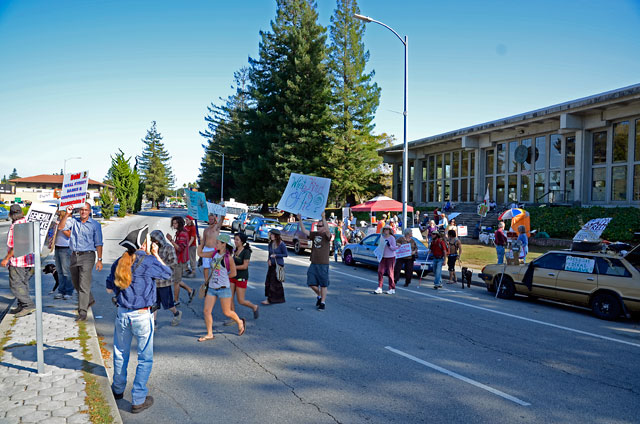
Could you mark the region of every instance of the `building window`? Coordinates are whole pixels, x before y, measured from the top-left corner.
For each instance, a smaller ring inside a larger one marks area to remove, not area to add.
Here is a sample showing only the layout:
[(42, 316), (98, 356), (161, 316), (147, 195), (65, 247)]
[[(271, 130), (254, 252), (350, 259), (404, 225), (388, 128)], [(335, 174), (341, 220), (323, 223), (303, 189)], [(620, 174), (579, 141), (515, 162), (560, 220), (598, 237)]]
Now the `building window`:
[(601, 131), (593, 134), (592, 155), (593, 155), (592, 164), (602, 164), (606, 163), (607, 137), (606, 131)]
[(534, 156), (535, 164), (535, 171), (546, 169), (546, 136), (536, 137), (535, 142), (535, 158)]
[(575, 170), (569, 170), (565, 172), (565, 202), (573, 202), (574, 200), (575, 175)]
[(453, 177), (456, 178), (460, 176), (459, 168), (460, 166), (460, 152), (456, 151), (454, 151), (453, 153), (452, 151), (453, 160), (452, 158)]
[(468, 179), (461, 179), (460, 190), (460, 201), (463, 202), (468, 202), (470, 201), (469, 196), (468, 183)]
[[(469, 153), (470, 157), (470, 176), (473, 177), (475, 176), (475, 152), (471, 152)], [(471, 188), (472, 190), (473, 188), (473, 184)]]
[(487, 187), (485, 187), (483, 195), (482, 196), (484, 199), (484, 193), (486, 193), (486, 190), (488, 190), (490, 199), (494, 199), (494, 201), (496, 197), (494, 196), (493, 183), (494, 180), (493, 177), (487, 177), (486, 180)]
[(452, 186), (451, 201), (454, 202), (458, 202), (459, 200), (459, 192), (458, 188), (459, 180), (454, 179), (453, 181), (452, 179)]
[(504, 174), (506, 171), (506, 147), (505, 143), (501, 143), (497, 145), (497, 169), (496, 173), (499, 174)]
[(562, 139), (560, 135), (555, 134), (550, 136), (549, 159), (549, 169), (555, 169), (562, 167)]
[(640, 161), (640, 120), (636, 120), (635, 125), (635, 161)]
[(515, 175), (509, 175), (508, 180), (508, 202), (513, 203), (513, 202), (517, 202), (517, 176)]
[(565, 151), (565, 167), (575, 167), (575, 137), (571, 136), (566, 138)]
[(462, 152), (461, 171), (461, 176), (466, 178), (469, 174), (469, 168), (468, 170), (469, 164), (469, 152), (465, 151)]
[(515, 151), (518, 145), (518, 141), (512, 141), (508, 143), (509, 149), (508, 172), (517, 172), (518, 164), (515, 159)]
[(529, 202), (530, 200), (530, 176), (528, 175), (521, 175), (521, 184), (520, 201), (523, 202)]
[(444, 156), (444, 160), (445, 178), (451, 178), (451, 157), (450, 153), (445, 153)]
[(434, 156), (430, 156), (429, 159), (429, 167), (430, 179), (433, 180), (436, 178), (435, 158)]
[(591, 201), (598, 201), (602, 202), (605, 201), (606, 175), (606, 168), (602, 167), (597, 168), (593, 168), (592, 173), (592, 180)]
[(436, 158), (436, 179), (440, 180), (443, 176), (442, 157), (442, 155), (437, 155)]
[(552, 203), (560, 201), (560, 202), (564, 200), (561, 190), (560, 171), (550, 171), (549, 174), (549, 202)]
[(496, 198), (492, 198), (493, 201), (502, 203), (505, 202), (505, 177), (503, 176), (497, 176), (496, 179)]
[(532, 168), (532, 164), (534, 163), (535, 159), (534, 153), (531, 148), (532, 146), (531, 142), (532, 143), (531, 139), (526, 139), (522, 140), (521, 144), (529, 148), (528, 150), (529, 152), (527, 158), (523, 164), (522, 162), (522, 170), (526, 171), (530, 171)]
[(613, 162), (626, 162), (627, 160), (628, 143), (629, 133), (629, 125), (628, 121), (624, 121), (613, 125)]
[(545, 173), (536, 173), (534, 180), (534, 202), (545, 202), (546, 195), (545, 188)]
[(633, 194), (633, 200), (636, 201), (640, 201), (640, 165), (635, 165), (634, 168), (634, 173)]
[(627, 166), (625, 165), (623, 166), (618, 166), (612, 167), (612, 174), (611, 197), (612, 201), (627, 201), (626, 191), (627, 193)]
[(494, 149), (487, 149), (485, 152), (485, 163), (486, 167), (485, 170), (485, 174), (490, 175), (494, 174)]

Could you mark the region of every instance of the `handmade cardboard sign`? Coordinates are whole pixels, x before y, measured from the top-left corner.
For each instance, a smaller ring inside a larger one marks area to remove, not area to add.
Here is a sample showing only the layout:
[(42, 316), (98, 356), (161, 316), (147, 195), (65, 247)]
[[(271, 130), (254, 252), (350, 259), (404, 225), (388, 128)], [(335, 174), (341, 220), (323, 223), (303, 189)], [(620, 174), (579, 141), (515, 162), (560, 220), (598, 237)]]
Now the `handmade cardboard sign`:
[(206, 198), (204, 193), (190, 190), (185, 190), (186, 195), (187, 203), (188, 214), (194, 217), (199, 220), (204, 221), (208, 221), (208, 211)]
[(207, 201), (207, 206), (208, 214), (211, 214), (221, 216), (225, 216), (227, 212), (225, 207), (222, 206), (214, 203), (208, 202)]
[(468, 236), (468, 230), (467, 226), (457, 226), (458, 231), (458, 235), (459, 237), (463, 237)]
[(574, 236), (573, 241), (599, 241), (600, 236), (609, 223), (613, 218), (596, 218), (598, 219), (593, 219), (587, 222), (578, 233)]
[(330, 188), (331, 183), (330, 179), (299, 174), (291, 173), (287, 186), (281, 198), (277, 208), (294, 214), (299, 214), (304, 218), (320, 219), (322, 213), (325, 209)]
[(86, 195), (88, 187), (88, 179), (89, 181), (88, 171), (64, 174), (62, 192), (60, 198), (59, 210), (64, 210), (69, 206), (78, 207), (86, 201)]
[(585, 273), (593, 273), (595, 263), (595, 259), (590, 258), (567, 256), (565, 264), (565, 271), (571, 271)]
[(396, 251), (396, 258), (403, 258), (411, 256), (411, 245), (410, 243), (407, 243), (400, 245)]
[(41, 253), (42, 258), (48, 256), (51, 252), (53, 245), (52, 241), (55, 236), (57, 223), (55, 219), (57, 210), (56, 205), (54, 204), (32, 203), (26, 216), (27, 222), (34, 222), (38, 223), (40, 229)]

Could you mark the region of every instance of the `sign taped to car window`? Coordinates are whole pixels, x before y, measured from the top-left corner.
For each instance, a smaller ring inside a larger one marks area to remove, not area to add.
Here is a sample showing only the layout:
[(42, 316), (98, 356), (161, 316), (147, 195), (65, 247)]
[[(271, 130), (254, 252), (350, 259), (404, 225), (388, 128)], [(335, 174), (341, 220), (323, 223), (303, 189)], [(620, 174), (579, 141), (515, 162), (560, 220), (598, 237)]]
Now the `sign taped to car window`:
[(593, 273), (594, 266), (595, 264), (595, 260), (591, 258), (568, 256), (567, 255), (565, 265), (565, 271), (570, 271), (584, 273)]

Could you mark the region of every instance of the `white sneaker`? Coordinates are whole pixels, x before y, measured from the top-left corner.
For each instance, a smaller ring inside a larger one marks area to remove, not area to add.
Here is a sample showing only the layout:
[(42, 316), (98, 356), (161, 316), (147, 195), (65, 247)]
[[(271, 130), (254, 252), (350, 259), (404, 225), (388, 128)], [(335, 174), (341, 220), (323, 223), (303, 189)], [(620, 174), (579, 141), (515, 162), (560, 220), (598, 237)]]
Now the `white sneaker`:
[(178, 310), (178, 315), (175, 315), (171, 322), (171, 326), (177, 326), (180, 322), (182, 314), (182, 311)]
[(376, 294), (382, 294), (383, 292), (381, 288), (379, 287), (373, 292)]
[(60, 293), (59, 292), (57, 293), (52, 297), (55, 299), (63, 299), (64, 296)]
[(385, 292), (385, 293), (390, 295), (395, 294), (395, 290), (394, 289), (390, 289)]
[(65, 295), (64, 294), (63, 299), (66, 300), (72, 299), (73, 296), (71, 295)]

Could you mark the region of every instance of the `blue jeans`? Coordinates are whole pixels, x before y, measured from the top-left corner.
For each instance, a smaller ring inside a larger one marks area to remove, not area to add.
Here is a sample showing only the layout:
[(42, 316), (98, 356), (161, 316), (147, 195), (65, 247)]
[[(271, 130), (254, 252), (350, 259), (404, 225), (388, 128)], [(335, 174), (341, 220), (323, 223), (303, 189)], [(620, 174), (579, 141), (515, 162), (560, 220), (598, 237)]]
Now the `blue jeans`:
[(146, 312), (119, 307), (115, 320), (113, 356), (114, 354), (114, 374), (112, 388), (113, 392), (119, 394), (124, 392), (127, 382), (127, 373), (132, 337), (136, 337), (138, 349), (138, 363), (132, 389), (132, 405), (140, 405), (145, 401), (148, 391), (146, 385), (152, 369), (153, 361), (153, 336), (154, 332), (153, 315), (147, 310)]
[(444, 261), (444, 257), (442, 258), (435, 258), (435, 256), (433, 260), (434, 276), (434, 286), (441, 286), (441, 280), (442, 268)]
[(496, 245), (497, 260), (497, 264), (503, 264), (504, 262), (505, 251), (505, 247), (503, 246)]
[(56, 247), (54, 252), (56, 271), (57, 269), (59, 282), (58, 292), (63, 295), (72, 295), (74, 288), (71, 279), (70, 268), (71, 250), (67, 247)]

